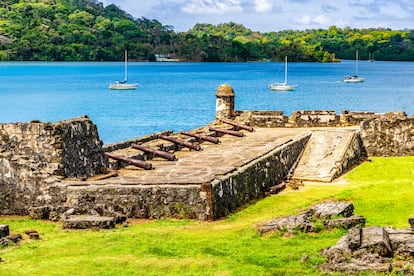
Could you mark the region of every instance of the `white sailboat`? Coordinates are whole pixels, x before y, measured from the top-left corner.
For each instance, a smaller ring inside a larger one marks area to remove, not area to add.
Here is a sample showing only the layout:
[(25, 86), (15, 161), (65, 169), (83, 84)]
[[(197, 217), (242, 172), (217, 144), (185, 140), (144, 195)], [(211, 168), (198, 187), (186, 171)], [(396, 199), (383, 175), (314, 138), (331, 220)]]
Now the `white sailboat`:
[(345, 76), (344, 81), (344, 82), (351, 83), (362, 82), (366, 79), (363, 77), (358, 76), (358, 50), (356, 50), (356, 56), (355, 63), (356, 71), (355, 75), (351, 76)]
[(276, 83), (272, 82), (269, 86), (270, 89), (272, 90), (283, 91), (287, 91), (294, 90), (299, 86), (297, 85), (288, 85), (287, 83), (288, 75), (288, 71), (287, 56), (285, 56), (285, 73), (284, 82), (282, 83)]
[(117, 81), (113, 83), (110, 83), (109, 88), (109, 89), (114, 90), (134, 90), (138, 87), (138, 83), (128, 83), (127, 80), (128, 70), (128, 66), (127, 64), (128, 56), (126, 49), (124, 55), (125, 55), (124, 68), (124, 80), (122, 81)]

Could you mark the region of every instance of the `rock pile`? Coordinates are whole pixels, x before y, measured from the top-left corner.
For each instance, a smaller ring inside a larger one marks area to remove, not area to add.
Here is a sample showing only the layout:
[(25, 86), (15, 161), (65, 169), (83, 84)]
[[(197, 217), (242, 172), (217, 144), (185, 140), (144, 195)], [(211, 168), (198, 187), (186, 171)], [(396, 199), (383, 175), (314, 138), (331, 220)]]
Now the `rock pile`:
[(328, 272), (357, 273), (365, 272), (376, 273), (387, 273), (392, 272), (410, 275), (414, 275), (414, 232), (412, 223), (411, 228), (401, 229), (395, 229), (391, 227), (368, 227), (362, 228), (356, 227), (349, 230), (347, 235), (343, 237), (332, 247), (322, 250), (321, 255), (327, 257), (326, 262), (320, 267), (322, 271)]
[(40, 207), (33, 207), (29, 208), (29, 216), (33, 219), (48, 219), (54, 221), (63, 221), (63, 228), (85, 229), (90, 228), (97, 228), (106, 229), (115, 227), (115, 224), (126, 224), (126, 216), (116, 211), (96, 208), (99, 210), (91, 209), (69, 208), (70, 207), (55, 208), (52, 206), (42, 206)]
[(348, 274), (371, 273), (393, 273), (409, 275), (414, 275), (414, 218), (409, 219), (410, 228), (398, 229), (390, 227), (365, 227), (365, 218), (359, 215), (353, 214), (354, 207), (352, 203), (346, 202), (328, 202), (319, 204), (300, 214), (277, 218), (263, 223), (258, 226), (258, 232), (262, 234), (274, 231), (285, 231), (291, 233), (296, 231), (309, 232), (317, 232), (324, 228), (336, 228), (341, 227), (349, 230), (347, 235), (343, 237), (333, 246), (322, 250), (321, 255), (326, 257), (326, 261), (319, 268), (324, 272), (336, 272)]
[(359, 215), (354, 215), (353, 213), (354, 207), (352, 203), (346, 202), (326, 202), (317, 205), (308, 210), (296, 215), (292, 215), (271, 220), (263, 223), (258, 226), (258, 232), (262, 234), (274, 231), (286, 231), (291, 233), (295, 231), (308, 232), (317, 232), (322, 229), (319, 225), (321, 221), (325, 228), (334, 228), (341, 227), (348, 229), (358, 225), (365, 225), (365, 218)]
[[(22, 241), (23, 237), (21, 234), (10, 234), (9, 227), (9, 226), (5, 224), (1, 224), (0, 227), (0, 246), (4, 247), (9, 245), (10, 244), (17, 244), (21, 239)], [(37, 231), (35, 230), (26, 230), (24, 234), (28, 235), (29, 239), (39, 239), (39, 235)]]

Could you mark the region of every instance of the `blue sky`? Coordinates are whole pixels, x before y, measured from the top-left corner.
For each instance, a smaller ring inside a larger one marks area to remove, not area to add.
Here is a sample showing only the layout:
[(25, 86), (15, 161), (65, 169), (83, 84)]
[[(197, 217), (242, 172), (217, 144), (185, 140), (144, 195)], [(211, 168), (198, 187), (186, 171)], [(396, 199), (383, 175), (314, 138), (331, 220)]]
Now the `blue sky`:
[(321, 28), (326, 28), (330, 26), (359, 28), (380, 27), (395, 29), (414, 29), (414, 0), (103, 0), (104, 5), (115, 4), (136, 18), (144, 17), (158, 20), (164, 25), (173, 25), (175, 31), (187, 31), (197, 23), (209, 23), (214, 25), (231, 21), (242, 24), (246, 27), (256, 31), (264, 32), (291, 29), (299, 30)]

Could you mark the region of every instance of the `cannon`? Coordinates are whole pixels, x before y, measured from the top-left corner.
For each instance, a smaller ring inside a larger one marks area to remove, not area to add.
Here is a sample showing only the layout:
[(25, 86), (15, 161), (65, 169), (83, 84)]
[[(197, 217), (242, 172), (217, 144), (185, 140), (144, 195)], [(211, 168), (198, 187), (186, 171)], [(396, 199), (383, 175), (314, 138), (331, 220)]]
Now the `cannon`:
[(158, 137), (159, 139), (163, 139), (174, 143), (188, 148), (193, 149), (200, 152), (201, 148), (199, 144), (195, 144), (181, 139), (176, 138), (161, 134), (159, 134)]
[(196, 138), (197, 139), (206, 141), (216, 144), (220, 143), (218, 138), (206, 135), (197, 133), (192, 133), (184, 131), (180, 132), (184, 135), (185, 135)]
[(241, 137), (245, 136), (244, 135), (243, 133), (238, 131), (225, 129), (218, 128), (214, 128), (210, 127), (209, 129), (210, 131), (214, 131), (217, 132), (231, 135)]
[(221, 120), (221, 121), (227, 124), (229, 124), (239, 129), (243, 129), (249, 131), (249, 132), (253, 132), (254, 131), (253, 127), (248, 126), (246, 125), (240, 124), (236, 122), (230, 120), (224, 119)]
[(117, 155), (109, 152), (105, 152), (105, 155), (110, 158), (123, 162), (129, 165), (134, 165), (134, 166), (142, 168), (146, 170), (150, 170), (152, 169), (152, 165), (151, 163), (136, 159), (124, 156)]
[(143, 151), (147, 153), (150, 153), (154, 155), (159, 156), (166, 159), (170, 161), (174, 161), (177, 160), (174, 154), (169, 153), (164, 151), (146, 147), (134, 143), (130, 145), (132, 148), (137, 149)]

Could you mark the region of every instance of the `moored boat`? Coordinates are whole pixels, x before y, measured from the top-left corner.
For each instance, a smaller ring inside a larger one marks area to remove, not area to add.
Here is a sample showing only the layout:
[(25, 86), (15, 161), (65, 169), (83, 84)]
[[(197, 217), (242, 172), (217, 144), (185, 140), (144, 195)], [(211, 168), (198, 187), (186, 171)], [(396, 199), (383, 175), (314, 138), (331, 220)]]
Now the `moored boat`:
[(109, 88), (109, 89), (114, 90), (134, 90), (138, 87), (138, 83), (128, 83), (127, 78), (128, 80), (127, 74), (128, 76), (128, 67), (127, 63), (128, 57), (127, 51), (125, 51), (124, 57), (125, 55), (124, 68), (124, 80), (122, 81), (117, 81), (113, 83), (110, 83)]

